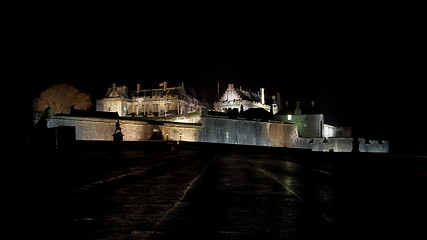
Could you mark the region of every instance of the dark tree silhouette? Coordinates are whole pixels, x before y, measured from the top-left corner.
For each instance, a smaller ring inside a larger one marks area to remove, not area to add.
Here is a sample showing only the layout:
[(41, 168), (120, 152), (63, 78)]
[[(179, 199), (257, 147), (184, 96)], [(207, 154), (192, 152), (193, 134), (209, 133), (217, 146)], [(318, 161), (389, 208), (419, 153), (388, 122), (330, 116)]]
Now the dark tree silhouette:
[(92, 104), (89, 94), (79, 92), (79, 90), (68, 84), (65, 83), (61, 84), (55, 85), (47, 89), (40, 93), (40, 96), (33, 101), (33, 110), (40, 112), (45, 110), (48, 106), (56, 113), (61, 113), (68, 114), (70, 111), (72, 105), (76, 109), (85, 110), (89, 109)]

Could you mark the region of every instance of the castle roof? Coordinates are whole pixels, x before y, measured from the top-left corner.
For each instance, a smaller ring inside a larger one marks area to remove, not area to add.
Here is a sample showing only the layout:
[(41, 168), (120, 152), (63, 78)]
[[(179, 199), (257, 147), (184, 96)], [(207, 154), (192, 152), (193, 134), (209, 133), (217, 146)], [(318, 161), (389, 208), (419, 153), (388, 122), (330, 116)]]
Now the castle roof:
[[(238, 88), (233, 86), (233, 88), (242, 100), (244, 100), (256, 102), (261, 102), (261, 98), (260, 93), (255, 93), (248, 91), (242, 90), (244, 89)], [(266, 92), (265, 94), (265, 99), (266, 103), (276, 103), (275, 100), (271, 99), (269, 95)]]
[(116, 87), (116, 86), (114, 83), (112, 88), (108, 88), (106, 95), (106, 97), (113, 98), (121, 97), (122, 98), (129, 98), (128, 95), (127, 88), (126, 86), (122, 86)]
[[(148, 89), (140, 90), (139, 96), (141, 97), (144, 96), (148, 97), (157, 96), (162, 96), (166, 95), (171, 96), (179, 96), (179, 95), (183, 90), (185, 94), (185, 88), (182, 86), (178, 86), (180, 87), (163, 88), (155, 89)], [(135, 92), (135, 96), (137, 93), (138, 92)]]
[(259, 96), (257, 96), (252, 93), (250, 93), (246, 91), (236, 88), (234, 88), (234, 89), (242, 99), (242, 100), (255, 101), (260, 101)]
[(272, 117), (271, 113), (267, 111), (263, 108), (251, 108), (241, 113), (241, 117), (243, 117), (248, 120), (254, 120), (267, 121), (271, 119), (272, 119)]
[(69, 116), (86, 117), (102, 118), (117, 119), (119, 118), (119, 116), (117, 112), (111, 112), (97, 111), (93, 111), (81, 110), (72, 108), (70, 111)]
[[(317, 108), (313, 105), (309, 106), (299, 106), (299, 107), (301, 111), (301, 115), (309, 115), (318, 114), (322, 114), (322, 112)], [(297, 107), (296, 105), (292, 105), (292, 106), (289, 105), (284, 107), (279, 111), (274, 115), (294, 115)]]
[(224, 113), (226, 112), (209, 111), (208, 114), (209, 116), (227, 118), (232, 119), (243, 118), (247, 120), (264, 121), (268, 121), (272, 119), (272, 114), (263, 108), (251, 108), (247, 110), (241, 113), (240, 114), (237, 110)]

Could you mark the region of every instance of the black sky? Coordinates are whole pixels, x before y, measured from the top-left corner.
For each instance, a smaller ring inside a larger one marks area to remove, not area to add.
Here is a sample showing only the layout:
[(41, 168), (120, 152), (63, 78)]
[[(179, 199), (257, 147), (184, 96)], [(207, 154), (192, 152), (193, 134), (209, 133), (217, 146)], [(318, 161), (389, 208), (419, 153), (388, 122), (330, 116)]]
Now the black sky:
[(262, 18), (250, 13), (233, 18), (224, 18), (218, 15), (209, 19), (179, 18), (141, 18), (104, 20), (90, 17), (50, 15), (23, 22), (16, 40), (16, 51), (12, 61), (17, 65), (13, 81), (24, 82), (25, 101), (27, 105), (43, 90), (54, 84), (66, 82), (91, 95), (94, 101), (103, 96), (112, 82), (128, 85), (132, 90), (139, 82), (145, 87), (154, 87), (164, 81), (177, 84), (183, 81), (187, 87), (193, 86), (200, 95), (203, 90), (210, 104), (216, 97), (216, 89), (218, 81), (223, 91), (228, 82), (255, 91), (263, 86), (269, 94), (281, 92), (283, 100), (301, 100), (307, 103), (314, 98), (317, 105), (325, 114), (326, 121), (332, 124), (353, 126), (360, 135), (376, 138), (384, 137), (390, 139), (410, 135), (399, 125), (410, 124), (403, 128), (417, 128), (425, 130), (419, 116), (424, 115), (424, 65), (420, 59), (423, 51), (421, 32), (409, 21), (358, 18), (352, 19), (332, 18), (322, 21), (283, 18), (278, 15)]

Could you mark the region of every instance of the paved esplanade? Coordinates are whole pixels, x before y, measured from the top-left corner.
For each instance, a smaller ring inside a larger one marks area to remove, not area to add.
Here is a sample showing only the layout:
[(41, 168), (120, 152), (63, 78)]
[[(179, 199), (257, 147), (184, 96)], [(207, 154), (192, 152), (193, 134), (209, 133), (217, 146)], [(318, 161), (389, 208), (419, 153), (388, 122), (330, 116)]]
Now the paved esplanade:
[[(312, 161), (313, 155), (285, 155), (260, 153), (200, 151), (192, 149), (173, 154), (147, 153), (140, 151), (125, 151), (112, 154), (107, 152), (75, 154), (64, 161), (72, 162), (74, 158), (84, 159), (72, 166), (60, 166), (63, 172), (51, 176), (47, 175), (44, 183), (49, 183), (49, 178), (54, 177), (56, 182), (45, 185), (46, 197), (41, 197), (36, 214), (42, 214), (45, 218), (36, 231), (46, 238), (61, 239), (332, 239), (341, 239), (388, 236), (405, 237), (417, 237), (426, 233), (421, 226), (426, 222), (414, 219), (418, 216), (422, 217), (427, 212), (421, 204), (425, 199), (415, 191), (402, 189), (403, 185), (411, 184), (413, 188), (421, 187), (399, 178), (387, 177), (375, 168), (366, 169), (359, 165), (341, 164), (349, 155), (338, 155), (334, 161)], [(121, 162), (118, 167), (115, 162)]]

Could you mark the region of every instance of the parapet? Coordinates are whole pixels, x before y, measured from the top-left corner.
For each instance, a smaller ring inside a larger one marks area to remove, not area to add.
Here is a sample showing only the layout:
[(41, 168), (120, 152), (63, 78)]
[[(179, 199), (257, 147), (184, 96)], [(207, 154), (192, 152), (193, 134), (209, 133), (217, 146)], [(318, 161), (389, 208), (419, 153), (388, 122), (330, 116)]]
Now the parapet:
[[(353, 148), (353, 138), (343, 137), (331, 137), (329, 138), (299, 138), (299, 148), (307, 149), (311, 149), (312, 151), (327, 152), (352, 152)], [(379, 140), (369, 140), (362, 138), (358, 138), (359, 144), (359, 152), (385, 153), (389, 153), (389, 141)]]

